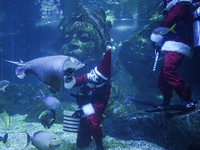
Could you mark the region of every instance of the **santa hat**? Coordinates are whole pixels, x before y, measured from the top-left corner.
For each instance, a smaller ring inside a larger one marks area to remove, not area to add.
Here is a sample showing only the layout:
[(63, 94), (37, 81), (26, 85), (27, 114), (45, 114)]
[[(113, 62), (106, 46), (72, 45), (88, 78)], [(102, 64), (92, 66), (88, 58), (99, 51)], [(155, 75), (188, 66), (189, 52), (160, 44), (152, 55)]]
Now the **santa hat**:
[(98, 75), (105, 80), (108, 80), (110, 78), (111, 72), (111, 49), (109, 49), (105, 54), (100, 66), (95, 67), (95, 71), (97, 75)]

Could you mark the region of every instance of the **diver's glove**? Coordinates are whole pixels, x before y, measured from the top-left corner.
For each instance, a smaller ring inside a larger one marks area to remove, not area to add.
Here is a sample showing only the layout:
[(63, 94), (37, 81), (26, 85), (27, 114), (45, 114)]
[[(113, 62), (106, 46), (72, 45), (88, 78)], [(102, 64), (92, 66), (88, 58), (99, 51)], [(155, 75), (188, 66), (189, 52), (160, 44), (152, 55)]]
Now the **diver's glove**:
[(73, 117), (78, 118), (84, 116), (82, 117), (86, 117), (90, 115), (95, 113), (95, 111), (91, 103), (87, 103), (89, 104), (83, 105), (81, 109), (76, 111), (72, 116)]
[(76, 82), (74, 77), (73, 74), (74, 69), (73, 68), (69, 68), (65, 70), (64, 71), (64, 86), (66, 89), (70, 89), (74, 86)]
[(73, 76), (73, 71), (75, 70), (71, 68), (67, 68), (69, 69), (65, 70), (65, 75), (67, 80), (71, 80)]
[(73, 75), (74, 69), (73, 68), (69, 68), (65, 70), (64, 71), (64, 86), (66, 89), (70, 89), (75, 85), (76, 81)]
[(71, 116), (74, 118), (79, 118), (84, 115), (83, 109), (82, 109), (75, 111), (75, 113)]

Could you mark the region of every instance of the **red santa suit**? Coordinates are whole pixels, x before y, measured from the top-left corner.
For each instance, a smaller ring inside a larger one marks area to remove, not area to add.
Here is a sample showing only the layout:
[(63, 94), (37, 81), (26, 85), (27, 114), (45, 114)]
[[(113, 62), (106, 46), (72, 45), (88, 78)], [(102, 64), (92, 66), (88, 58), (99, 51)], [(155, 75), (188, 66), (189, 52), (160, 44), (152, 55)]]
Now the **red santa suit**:
[[(108, 82), (110, 77), (111, 71), (111, 50), (109, 49), (105, 54), (100, 66), (98, 66), (93, 69), (86, 75), (84, 75), (80, 77), (73, 77), (71, 81), (66, 83), (65, 84), (65, 88), (70, 89), (70, 88), (75, 87), (81, 86), (80, 92), (81, 98), (77, 98), (77, 102), (79, 106), (81, 109), (82, 114), (84, 114), (81, 118), (78, 135), (76, 145), (80, 148), (86, 147), (91, 141), (91, 135), (96, 142), (97, 148), (102, 150), (104, 149), (102, 145), (102, 134), (103, 136), (102, 128), (100, 125), (103, 120), (104, 119), (103, 114), (107, 106), (107, 105), (109, 98), (111, 85)], [(76, 117), (76, 113), (75, 111), (75, 115)]]
[(86, 76), (84, 75), (82, 76), (78, 78), (76, 76), (76, 82), (75, 86), (81, 86), (83, 85), (85, 86), (82, 92), (83, 92), (84, 95), (90, 95), (92, 92), (92, 95), (90, 96), (93, 109), (94, 109), (95, 113), (90, 115), (86, 118), (83, 117), (81, 120), (80, 128), (79, 134), (78, 132), (77, 145), (79, 147), (83, 147), (91, 142), (91, 134), (96, 142), (100, 138), (102, 138), (102, 127), (100, 127), (100, 125), (103, 120), (104, 119), (103, 114), (105, 110), (109, 99), (111, 85), (107, 83), (101, 87), (93, 88), (87, 87), (89, 86), (84, 85), (87, 81), (86, 80)]
[(186, 56), (190, 57), (192, 54), (190, 46), (192, 42), (191, 37), (193, 36), (192, 33), (191, 26), (192, 28), (192, 20), (191, 22), (192, 16), (190, 9), (189, 11), (189, 6), (190, 2), (181, 2), (172, 7), (172, 8), (166, 17), (164, 21), (161, 26), (171, 28), (175, 23), (176, 25), (175, 29), (176, 33), (177, 34), (170, 32), (164, 39), (164, 43), (162, 47), (161, 46), (161, 51), (165, 51), (166, 52), (163, 67), (159, 76), (158, 82), (158, 86), (164, 97), (164, 100), (163, 105), (169, 105), (173, 90), (175, 91), (180, 98), (184, 101), (190, 101), (191, 94), (191, 90), (186, 84), (185, 86), (185, 81), (180, 76), (179, 78), (177, 69), (181, 63), (185, 55)]

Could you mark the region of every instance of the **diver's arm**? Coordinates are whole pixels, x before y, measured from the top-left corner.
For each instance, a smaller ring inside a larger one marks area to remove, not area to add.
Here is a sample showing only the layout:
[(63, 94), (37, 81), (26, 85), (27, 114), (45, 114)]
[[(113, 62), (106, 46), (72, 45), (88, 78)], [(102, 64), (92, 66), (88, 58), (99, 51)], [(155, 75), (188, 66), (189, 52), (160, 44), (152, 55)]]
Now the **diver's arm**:
[(83, 85), (85, 83), (86, 79), (85, 75), (84, 75), (80, 77), (75, 77), (73, 76), (71, 80), (68, 82), (66, 82), (66, 78), (64, 84), (64, 85), (66, 89), (71, 89), (73, 87), (77, 87)]
[(75, 83), (74, 87), (77, 87), (83, 85), (86, 81), (86, 76), (84, 75), (80, 77), (75, 77), (75, 79), (76, 83)]
[(67, 89), (71, 89), (73, 87), (77, 87), (83, 85), (86, 81), (86, 77), (87, 76), (83, 75), (80, 77), (74, 77), (73, 74), (73, 70), (71, 71), (72, 70), (68, 71), (68, 69), (65, 73), (64, 80), (64, 87)]

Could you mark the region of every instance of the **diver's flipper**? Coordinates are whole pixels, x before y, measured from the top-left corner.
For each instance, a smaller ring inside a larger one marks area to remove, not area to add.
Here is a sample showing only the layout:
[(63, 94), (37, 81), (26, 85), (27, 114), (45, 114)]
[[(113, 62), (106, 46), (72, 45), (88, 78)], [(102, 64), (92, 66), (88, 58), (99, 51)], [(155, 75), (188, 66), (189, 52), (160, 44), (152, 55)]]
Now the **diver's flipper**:
[(164, 107), (160, 107), (153, 109), (146, 109), (145, 112), (152, 112), (167, 111), (171, 110), (176, 111), (180, 111), (184, 112), (191, 111), (195, 109), (195, 106), (196, 102), (183, 102), (178, 104), (166, 106)]
[(63, 131), (70, 132), (78, 132), (79, 130), (80, 118), (74, 118), (71, 116), (75, 113), (72, 111), (66, 111), (66, 110), (62, 113), (64, 114), (63, 125)]
[(128, 100), (136, 102), (142, 104), (150, 106), (154, 108), (157, 108), (158, 106), (158, 104), (153, 103), (155, 102), (148, 101), (141, 99), (135, 98), (131, 96), (128, 96), (127, 99)]
[(165, 108), (163, 107), (158, 107), (160, 108), (147, 109), (145, 109), (145, 112), (156, 112), (165, 111)]

